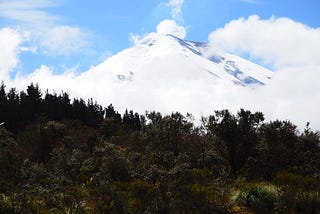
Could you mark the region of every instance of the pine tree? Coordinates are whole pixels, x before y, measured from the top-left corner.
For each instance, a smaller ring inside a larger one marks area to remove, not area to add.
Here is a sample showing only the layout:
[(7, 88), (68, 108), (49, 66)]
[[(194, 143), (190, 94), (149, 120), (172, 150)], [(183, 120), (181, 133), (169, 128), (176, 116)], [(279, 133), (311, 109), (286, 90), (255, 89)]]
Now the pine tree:
[(3, 82), (2, 83), (0, 87), (0, 123), (2, 122), (6, 122), (7, 120), (7, 96), (5, 90), (5, 86)]

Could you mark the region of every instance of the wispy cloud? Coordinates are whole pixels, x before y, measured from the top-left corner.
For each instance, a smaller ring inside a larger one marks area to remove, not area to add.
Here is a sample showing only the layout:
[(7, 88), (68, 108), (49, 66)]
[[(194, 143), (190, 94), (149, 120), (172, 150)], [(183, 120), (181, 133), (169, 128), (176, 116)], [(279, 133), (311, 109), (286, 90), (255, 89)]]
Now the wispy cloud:
[(67, 55), (71, 54), (76, 53), (84, 48), (88, 43), (86, 37), (87, 35), (78, 28), (77, 27), (65, 26), (58, 26), (49, 30), (44, 34), (41, 36), (43, 37), (41, 43), (42, 46), (46, 52), (46, 54), (53, 55)]
[(52, 24), (62, 19), (61, 17), (45, 12), (45, 9), (57, 6), (56, 4), (51, 1), (47, 0), (23, 0), (25, 1), (17, 0), (12, 0), (10, 1), (0, 1), (0, 16), (12, 20), (19, 22), (17, 23), (22, 23), (26, 25), (38, 28), (47, 26), (48, 24)]
[(242, 2), (253, 4), (258, 3), (258, 0), (239, 0)]
[(170, 17), (159, 22), (156, 29), (157, 29), (156, 32), (149, 33), (145, 35), (139, 35), (132, 33), (129, 34), (130, 41), (134, 44), (138, 44), (143, 40), (151, 35), (158, 34), (158, 35), (162, 35), (171, 34), (183, 39), (186, 37), (187, 32), (187, 28), (183, 26), (182, 8), (184, 3), (184, 0), (170, 0), (167, 2), (162, 2), (157, 6), (160, 8), (165, 8), (166, 12), (169, 8), (170, 12)]
[(168, 3), (168, 5), (171, 9), (171, 14), (173, 19), (180, 19), (182, 15), (182, 9), (184, 2), (184, 0), (170, 0)]

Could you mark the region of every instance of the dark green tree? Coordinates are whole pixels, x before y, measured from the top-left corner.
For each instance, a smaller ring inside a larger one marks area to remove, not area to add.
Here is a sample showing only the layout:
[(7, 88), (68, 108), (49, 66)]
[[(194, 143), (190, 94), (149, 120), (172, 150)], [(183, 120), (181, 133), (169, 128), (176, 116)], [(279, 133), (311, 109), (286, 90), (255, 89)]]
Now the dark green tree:
[(308, 123), (304, 131), (299, 137), (298, 143), (296, 146), (296, 150), (295, 152), (296, 156), (296, 160), (295, 164), (298, 171), (295, 173), (298, 173), (304, 175), (312, 174), (315, 175), (320, 173), (320, 171), (317, 166), (320, 166), (320, 134), (319, 132), (315, 132), (311, 130)]
[(128, 129), (131, 129), (135, 131), (139, 131), (141, 128), (141, 126), (140, 117), (138, 113), (133, 113), (133, 110), (131, 110), (128, 112), (127, 108), (123, 116), (123, 122), (124, 126)]
[(229, 161), (230, 166), (234, 175), (241, 169), (243, 168), (248, 158), (251, 154), (254, 147), (258, 140), (258, 136), (257, 131), (264, 119), (263, 114), (259, 112), (253, 113), (241, 109), (236, 116), (232, 115), (228, 110), (216, 111), (215, 115), (209, 116), (208, 122), (207, 124), (208, 134), (213, 136), (216, 141), (212, 143), (219, 143), (218, 147), (222, 148), (225, 147), (225, 156)]
[(7, 115), (6, 126), (10, 132), (17, 132), (17, 130), (21, 129), (25, 122), (21, 120), (21, 113), (22, 115), (20, 103), (19, 96), (16, 91), (15, 88), (12, 88), (7, 95), (8, 100), (7, 105)]
[(262, 125), (260, 130), (261, 138), (261, 145), (265, 148), (261, 151), (264, 153), (265, 160), (264, 161), (264, 178), (270, 180), (278, 171), (286, 170), (290, 167), (291, 163), (294, 163), (296, 158), (295, 150), (298, 140), (297, 131), (297, 127), (289, 121), (281, 121), (277, 120)]
[(7, 96), (5, 90), (5, 86), (3, 82), (2, 83), (0, 87), (0, 123), (3, 122), (7, 121)]
[(144, 131), (145, 139), (150, 147), (154, 156), (157, 161), (167, 168), (173, 167), (173, 160), (179, 156), (181, 152), (184, 148), (184, 146), (192, 133), (193, 127), (193, 123), (181, 114), (177, 112), (163, 117), (160, 113), (152, 112), (147, 114), (147, 118), (149, 121), (146, 126)]

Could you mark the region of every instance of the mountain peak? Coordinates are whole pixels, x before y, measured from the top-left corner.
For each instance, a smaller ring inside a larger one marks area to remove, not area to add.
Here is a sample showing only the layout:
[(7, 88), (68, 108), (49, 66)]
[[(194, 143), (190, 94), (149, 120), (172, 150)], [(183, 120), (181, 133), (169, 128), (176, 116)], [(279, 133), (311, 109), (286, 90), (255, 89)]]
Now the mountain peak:
[(169, 82), (186, 82), (201, 81), (214, 83), (217, 79), (234, 84), (254, 88), (266, 84), (272, 76), (272, 72), (262, 67), (240, 57), (217, 50), (213, 51), (209, 44), (204, 42), (194, 42), (185, 40), (171, 34), (160, 35), (155, 33), (152, 33), (136, 43), (133, 47), (124, 50), (108, 59), (94, 69), (108, 80), (114, 80), (122, 82), (129, 81), (155, 81), (155, 85), (162, 84), (162, 81)]
[(212, 47), (206, 43), (186, 41), (170, 34), (164, 35), (153, 34), (139, 41), (135, 45), (116, 54), (97, 66), (82, 74), (78, 78), (80, 84), (90, 82), (95, 84), (86, 85), (88, 94), (99, 91), (96, 96), (105, 101), (111, 102), (123, 109), (129, 106), (136, 109), (141, 112), (152, 109), (161, 111), (170, 109), (170, 111), (184, 109), (185, 112), (191, 112), (200, 111), (206, 106), (213, 106), (224, 89), (236, 94), (240, 87), (246, 90), (253, 90), (268, 83), (273, 74), (271, 71), (242, 58), (216, 49), (212, 50)]
[[(247, 86), (254, 88), (266, 84), (272, 76), (272, 72), (262, 67), (240, 57), (217, 50), (212, 51), (212, 49), (208, 43), (188, 41), (171, 34), (160, 35), (155, 33), (149, 35), (142, 40), (138, 45), (128, 49), (134, 51), (135, 49), (139, 49), (139, 45), (144, 46), (144, 50), (147, 55), (157, 57), (161, 56), (171, 58), (169, 59), (175, 58), (177, 59), (170, 63), (176, 64), (176, 67), (182, 68), (190, 62), (199, 68), (193, 72), (198, 73), (197, 71), (202, 70), (212, 75), (210, 77), (227, 79), (238, 85)], [(176, 58), (182, 58), (182, 65), (177, 65), (178, 59)], [(155, 61), (154, 63), (155, 68), (160, 66)], [(168, 64), (170, 61), (168, 58)]]

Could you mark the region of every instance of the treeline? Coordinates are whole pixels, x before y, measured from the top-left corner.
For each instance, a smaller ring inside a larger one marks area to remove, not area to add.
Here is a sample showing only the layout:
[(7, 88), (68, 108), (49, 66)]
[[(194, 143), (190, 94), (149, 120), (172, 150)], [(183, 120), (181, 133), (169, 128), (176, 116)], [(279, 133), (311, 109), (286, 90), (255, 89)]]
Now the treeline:
[[(319, 132), (312, 131), (308, 124), (303, 132), (299, 133), (296, 126), (289, 121), (265, 121), (263, 113), (241, 109), (235, 115), (226, 110), (214, 111), (212, 115), (202, 118), (201, 124), (196, 126), (191, 115), (182, 115), (179, 111), (166, 116), (156, 112), (147, 112), (144, 116), (127, 110), (122, 116), (111, 105), (104, 109), (93, 101), (86, 102), (75, 99), (72, 104), (67, 94), (58, 95), (46, 93), (43, 99), (39, 88), (35, 85), (30, 85), (26, 93), (22, 92), (18, 95), (13, 88), (7, 95), (2, 88), (0, 109), (6, 109), (7, 114), (1, 113), (1, 121), (5, 121), (6, 128), (0, 126), (0, 213), (320, 213), (320, 141)], [(10, 113), (11, 92), (17, 97), (17, 114)], [(33, 110), (25, 111), (22, 106), (34, 106)], [(76, 103), (82, 103), (80, 108)]]
[(29, 85), (25, 91), (17, 92), (15, 88), (11, 88), (6, 94), (4, 82), (0, 87), (0, 122), (5, 122), (4, 126), (10, 131), (15, 133), (20, 130), (21, 130), (29, 123), (35, 120), (37, 116), (43, 115), (52, 120), (63, 120), (67, 119), (74, 120), (81, 120), (86, 124), (93, 127), (98, 127), (104, 118), (105, 114), (105, 110), (90, 98), (86, 103), (83, 99), (73, 99), (72, 103), (67, 93), (56, 94), (52, 94), (47, 91), (44, 96), (38, 86), (33, 84)]
[(46, 91), (44, 97), (38, 85), (30, 84), (25, 91), (17, 92), (15, 88), (11, 88), (6, 94), (4, 82), (0, 87), (0, 122), (5, 122), (4, 126), (10, 131), (14, 133), (21, 130), (29, 123), (35, 120), (37, 116), (44, 116), (51, 120), (79, 120), (89, 126), (97, 128), (101, 123), (105, 117), (112, 117), (120, 121), (130, 126), (135, 129), (140, 129), (140, 119), (138, 114), (133, 114), (133, 111), (126, 111), (122, 119), (120, 114), (114, 110), (112, 104), (105, 108), (90, 99), (86, 102), (82, 99), (73, 99), (72, 101), (67, 93), (63, 92), (59, 95), (55, 93), (52, 94)]

